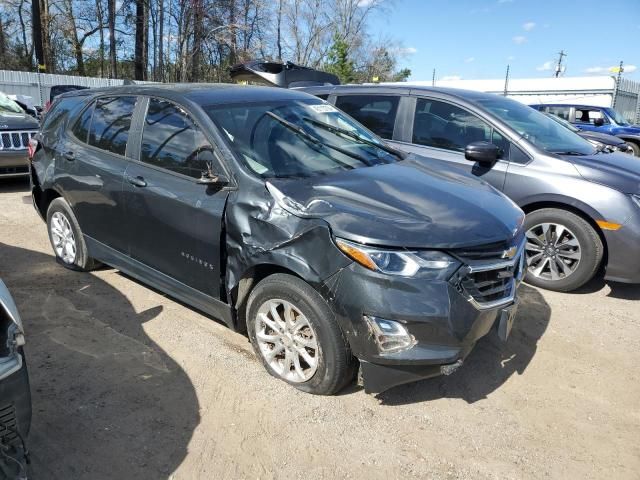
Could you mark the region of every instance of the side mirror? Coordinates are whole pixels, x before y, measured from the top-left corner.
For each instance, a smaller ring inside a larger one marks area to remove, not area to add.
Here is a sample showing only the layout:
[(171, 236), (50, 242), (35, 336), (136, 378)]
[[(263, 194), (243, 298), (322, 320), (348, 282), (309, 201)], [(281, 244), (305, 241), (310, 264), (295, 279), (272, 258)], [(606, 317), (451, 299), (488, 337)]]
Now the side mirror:
[(224, 175), (209, 175), (208, 173), (204, 173), (197, 181), (196, 184), (207, 185), (214, 185), (223, 186), (229, 183), (229, 179)]
[(477, 162), (484, 166), (493, 166), (499, 158), (501, 151), (499, 147), (491, 143), (484, 141), (477, 141), (467, 145), (465, 149), (465, 159), (475, 162)]
[(605, 123), (603, 118), (595, 118), (594, 121), (594, 126), (595, 126), (599, 127), (604, 125)]

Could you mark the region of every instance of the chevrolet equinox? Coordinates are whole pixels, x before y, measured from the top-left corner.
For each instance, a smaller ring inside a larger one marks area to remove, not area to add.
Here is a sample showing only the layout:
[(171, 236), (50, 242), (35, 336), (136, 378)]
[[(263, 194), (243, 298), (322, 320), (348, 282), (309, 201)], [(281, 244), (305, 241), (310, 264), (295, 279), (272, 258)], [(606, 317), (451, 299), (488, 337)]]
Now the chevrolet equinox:
[(524, 250), (523, 211), (487, 183), (436, 162), (430, 164), (390, 147), (371, 132), (321, 99), (292, 90), (230, 85), (175, 85), (167, 86), (132, 86), (67, 93), (56, 99), (32, 145), (31, 181), (34, 205), (47, 224), (50, 240), (58, 261), (65, 267), (87, 272), (104, 262), (246, 333), (268, 372), (305, 392), (332, 395), (353, 380), (360, 364), (365, 392), (379, 392), (398, 384), (452, 372), (460, 366), (479, 338), (494, 330), (506, 341), (517, 307), (517, 287), (523, 274)]

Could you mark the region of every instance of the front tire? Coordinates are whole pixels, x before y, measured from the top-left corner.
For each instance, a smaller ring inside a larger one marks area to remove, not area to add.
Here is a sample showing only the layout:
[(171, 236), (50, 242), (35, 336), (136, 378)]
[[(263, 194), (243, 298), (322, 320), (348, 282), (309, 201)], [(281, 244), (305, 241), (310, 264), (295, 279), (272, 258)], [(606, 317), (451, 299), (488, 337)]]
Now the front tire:
[(66, 268), (79, 271), (90, 271), (100, 266), (100, 263), (88, 256), (86, 246), (82, 232), (75, 216), (68, 203), (62, 198), (56, 198), (51, 203), (47, 211), (47, 227), (50, 241), (58, 262)]
[(603, 256), (603, 243), (595, 229), (583, 218), (569, 211), (552, 208), (547, 208), (532, 212), (526, 216), (524, 224), (527, 238), (526, 249), (527, 270), (525, 281), (529, 284), (549, 290), (565, 292), (577, 289), (593, 278), (601, 263)]
[(331, 395), (338, 392), (354, 379), (357, 363), (329, 305), (310, 285), (295, 276), (284, 274), (274, 274), (259, 282), (250, 294), (247, 304), (247, 329), (254, 351), (270, 374), (305, 392), (321, 395)]
[(637, 157), (640, 157), (640, 145), (637, 143), (630, 141), (628, 141), (627, 144), (631, 149), (633, 151), (633, 155)]

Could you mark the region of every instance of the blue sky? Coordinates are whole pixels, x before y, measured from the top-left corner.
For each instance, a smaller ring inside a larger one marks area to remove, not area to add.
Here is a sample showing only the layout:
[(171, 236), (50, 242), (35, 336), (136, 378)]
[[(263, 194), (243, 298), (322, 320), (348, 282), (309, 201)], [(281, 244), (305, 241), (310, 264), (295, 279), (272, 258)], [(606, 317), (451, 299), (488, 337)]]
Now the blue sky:
[(512, 78), (552, 77), (559, 50), (565, 49), (566, 76), (609, 74), (608, 69), (623, 60), (627, 68), (625, 77), (640, 81), (640, 0), (391, 0), (391, 6), (372, 18), (370, 33), (375, 37), (392, 38), (400, 42), (407, 55), (400, 63), (412, 70), (412, 80), (430, 80), (435, 67), (437, 78), (454, 77), (470, 79), (503, 78), (508, 63)]

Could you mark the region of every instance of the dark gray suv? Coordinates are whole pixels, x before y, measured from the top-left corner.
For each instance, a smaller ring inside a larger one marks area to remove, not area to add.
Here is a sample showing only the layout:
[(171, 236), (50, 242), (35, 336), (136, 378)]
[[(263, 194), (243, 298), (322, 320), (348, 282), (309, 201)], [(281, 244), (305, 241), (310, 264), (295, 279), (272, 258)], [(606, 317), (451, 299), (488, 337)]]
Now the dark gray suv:
[(524, 214), (516, 205), (490, 185), (467, 174), (395, 150), (339, 110), (312, 95), (283, 89), (221, 85), (130, 86), (72, 93), (58, 97), (45, 118), (33, 158), (31, 175), (34, 206), (46, 222), (53, 250), (59, 262), (69, 269), (90, 270), (101, 262), (117, 268), (241, 330), (246, 330), (257, 355), (271, 374), (309, 393), (332, 394), (352, 380), (360, 362), (366, 391), (379, 392), (391, 386), (452, 371), (460, 366), (479, 338), (496, 328), (500, 337), (506, 340), (516, 313), (518, 284), (524, 270)]
[(528, 283), (552, 290), (570, 291), (580, 287), (594, 276), (602, 264), (606, 270), (605, 279), (640, 284), (640, 162), (631, 155), (599, 151), (587, 141), (528, 106), (497, 95), (455, 89), (383, 85), (377, 86), (323, 86), (303, 89), (325, 99), (404, 151), (415, 153), (445, 162), (485, 180), (506, 194), (526, 212)]
[(38, 121), (26, 113), (19, 105), (4, 94), (0, 92), (0, 179), (12, 177), (25, 177), (29, 174), (28, 161), (28, 151), (30, 139), (36, 134), (39, 126)]

